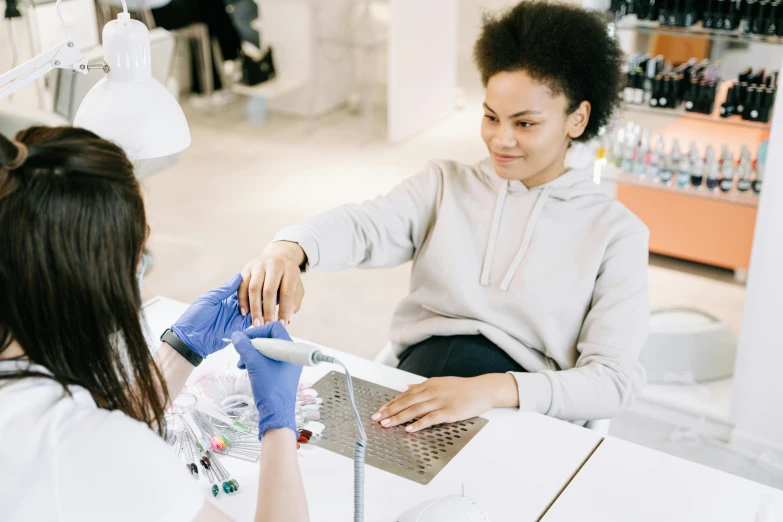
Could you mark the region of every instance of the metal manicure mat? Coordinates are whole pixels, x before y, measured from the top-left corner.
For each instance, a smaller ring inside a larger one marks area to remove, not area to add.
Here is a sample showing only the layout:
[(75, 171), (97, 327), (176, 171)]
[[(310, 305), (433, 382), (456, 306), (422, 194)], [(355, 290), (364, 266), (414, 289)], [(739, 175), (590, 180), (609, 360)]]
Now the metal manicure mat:
[[(385, 403), (397, 396), (401, 392), (356, 378), (352, 378), (356, 403), (368, 438), (366, 464), (421, 484), (428, 484), (484, 426), (488, 421), (482, 418), (475, 418), (456, 423), (438, 425), (413, 434), (403, 430), (407, 424), (385, 429), (369, 418)], [(344, 374), (333, 370), (312, 386), (324, 401), (320, 420), (326, 427), (321, 438), (313, 439), (309, 443), (353, 459), (355, 443), (358, 433)]]

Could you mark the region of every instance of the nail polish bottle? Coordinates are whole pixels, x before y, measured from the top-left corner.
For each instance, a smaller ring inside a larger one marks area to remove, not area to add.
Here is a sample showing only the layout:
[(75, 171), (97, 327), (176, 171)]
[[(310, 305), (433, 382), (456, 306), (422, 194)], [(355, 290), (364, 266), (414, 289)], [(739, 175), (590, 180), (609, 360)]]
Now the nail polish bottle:
[(764, 21), (766, 18), (769, 7), (769, 0), (761, 0), (758, 4), (757, 10), (754, 17), (751, 21), (751, 33), (759, 35), (764, 33)]
[(702, 14), (702, 26), (706, 29), (710, 29), (714, 28), (714, 18), (715, 0), (706, 0), (705, 8)]
[(685, 104), (685, 110), (691, 112), (696, 111), (695, 107), (696, 99), (698, 98), (699, 88), (699, 81), (697, 77), (692, 77), (689, 83), (688, 87), (684, 96)]
[(648, 60), (646, 67), (645, 76), (643, 84), (643, 98), (642, 103), (649, 104), (652, 98), (654, 82), (658, 68), (659, 61), (659, 57)]
[(644, 85), (645, 75), (643, 70), (640, 66), (636, 71), (635, 81), (633, 93), (633, 104), (642, 104), (644, 100)]
[(756, 161), (756, 175), (752, 185), (753, 193), (757, 195), (760, 194), (764, 174), (766, 165), (766, 160), (768, 144), (768, 139), (759, 145)]
[(668, 76), (664, 76), (661, 91), (661, 95), (658, 100), (658, 107), (663, 108), (670, 108), (670, 107), (674, 100), (672, 94), (673, 94), (672, 83), (672, 79)]
[(734, 183), (734, 170), (733, 157), (730, 152), (722, 161), (721, 174), (721, 178), (719, 183), (719, 187), (722, 192), (728, 192), (732, 190)]
[(737, 86), (733, 84), (727, 91), (726, 99), (721, 106), (719, 111), (720, 117), (725, 118), (730, 117), (735, 114), (736, 108), (736, 92)]
[(669, 14), (669, 25), (676, 27), (682, 27), (683, 21), (683, 0), (673, 0), (673, 5), (671, 10)]
[(647, 165), (646, 176), (649, 179), (655, 181), (659, 179), (660, 166), (664, 152), (663, 140), (659, 134), (654, 137), (650, 153), (650, 159)]
[(626, 85), (623, 91), (623, 101), (627, 104), (632, 104), (634, 97), (634, 91), (636, 80), (636, 74), (635, 70), (631, 70), (627, 73), (626, 80)]
[(661, 157), (658, 180), (665, 185), (670, 185), (672, 180), (673, 172), (673, 162), (671, 156), (662, 152)]
[(610, 157), (610, 161), (614, 166), (619, 168), (621, 165), (622, 155), (624, 148), (624, 142), (626, 130), (623, 128), (618, 129), (618, 130), (611, 148)]
[(682, 24), (683, 27), (689, 27), (693, 25), (696, 21), (696, 17), (697, 13), (694, 7), (694, 0), (685, 0), (685, 3), (683, 11)]
[(661, 73), (655, 76), (652, 82), (652, 86), (651, 95), (649, 101), (649, 106), (654, 107), (658, 107), (659, 99), (662, 93), (662, 84), (663, 82)]
[(721, 151), (720, 160), (719, 162), (721, 166), (723, 165), (724, 161), (728, 158), (730, 154), (728, 150), (728, 146), (724, 144), (723, 146), (722, 144)]
[(646, 19), (653, 21), (657, 21), (660, 12), (662, 0), (649, 0), (649, 9), (647, 15), (648, 15)]
[(676, 183), (679, 188), (687, 188), (691, 175), (691, 170), (692, 166), (687, 156), (682, 157), (678, 163), (676, 163), (677, 168), (676, 179)]
[(737, 87), (736, 96), (736, 114), (743, 116), (745, 111), (745, 101), (747, 97), (747, 91), (750, 85), (746, 82), (740, 82)]
[(751, 187), (751, 167), (749, 159), (743, 158), (740, 163), (737, 169), (738, 177), (737, 186), (737, 190), (742, 193), (747, 192)]
[(760, 113), (763, 92), (762, 88), (751, 86), (748, 88), (743, 115), (743, 119), (751, 121), (758, 121)]
[(713, 14), (714, 19), (713, 24), (713, 28), (721, 30), (724, 28), (725, 16), (727, 11), (726, 8), (726, 0), (717, 0), (716, 6), (715, 10)]
[(742, 4), (742, 0), (729, 0), (729, 7), (728, 12), (724, 21), (724, 30), (731, 31), (735, 30), (737, 28), (739, 21), (739, 14)]
[(695, 162), (691, 163), (691, 169), (690, 182), (692, 187), (696, 188), (700, 188), (703, 182), (705, 165), (701, 157), (697, 157)]
[(719, 163), (713, 160), (712, 162), (708, 162), (706, 169), (707, 173), (706, 186), (708, 190), (714, 190), (718, 187), (719, 181)]
[(776, 89), (772, 88), (765, 88), (761, 94), (761, 102), (758, 116), (756, 121), (768, 123), (770, 119), (776, 93)]
[(639, 177), (644, 177), (647, 164), (650, 160), (649, 131), (644, 129), (641, 139), (640, 144), (634, 159), (633, 170), (633, 174)]
[(776, 35), (777, 29), (777, 24), (780, 17), (781, 5), (780, 1), (773, 1), (770, 7), (770, 10), (764, 23), (764, 34), (771, 36)]
[(636, 149), (638, 137), (634, 130), (630, 133), (626, 133), (626, 137), (623, 149), (621, 165), (620, 166), (621, 170), (626, 173), (631, 173), (633, 168), (634, 156)]
[(741, 34), (747, 34), (751, 32), (751, 28), (752, 20), (755, 18), (757, 6), (757, 0), (747, 0), (742, 13), (741, 16), (738, 28)]

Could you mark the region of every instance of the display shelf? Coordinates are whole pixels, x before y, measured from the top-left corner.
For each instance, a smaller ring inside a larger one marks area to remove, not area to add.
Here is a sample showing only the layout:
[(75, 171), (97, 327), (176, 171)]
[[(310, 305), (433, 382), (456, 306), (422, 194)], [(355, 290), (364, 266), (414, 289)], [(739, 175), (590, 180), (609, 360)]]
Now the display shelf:
[[(738, 126), (766, 130), (771, 129), (771, 123), (756, 122), (745, 120), (737, 115), (726, 118), (720, 117), (716, 112), (708, 115), (699, 113), (686, 111), (683, 106), (672, 109), (666, 109), (654, 108), (644, 104), (631, 104), (623, 103), (622, 107), (623, 111), (639, 113), (646, 113), (676, 118), (684, 118), (713, 123)], [(718, 104), (716, 99), (716, 106)]]
[(706, 29), (698, 22), (690, 27), (661, 26), (658, 22), (639, 20), (634, 16), (627, 16), (616, 22), (612, 22), (615, 30), (632, 31), (644, 34), (655, 34), (693, 38), (709, 39), (716, 41), (725, 41), (745, 43), (758, 43), (776, 45), (783, 45), (783, 37), (751, 34), (742, 34), (736, 31), (729, 31), (713, 29)]
[(714, 191), (706, 189), (703, 184), (701, 187), (695, 188), (689, 185), (685, 188), (681, 188), (672, 183), (664, 184), (659, 181), (626, 173), (614, 165), (607, 163), (600, 168), (600, 176), (601, 182), (611, 182), (648, 188), (683, 195), (690, 196), (750, 207), (757, 207), (759, 196), (752, 193), (741, 193), (736, 190), (736, 178), (734, 188), (729, 192)]

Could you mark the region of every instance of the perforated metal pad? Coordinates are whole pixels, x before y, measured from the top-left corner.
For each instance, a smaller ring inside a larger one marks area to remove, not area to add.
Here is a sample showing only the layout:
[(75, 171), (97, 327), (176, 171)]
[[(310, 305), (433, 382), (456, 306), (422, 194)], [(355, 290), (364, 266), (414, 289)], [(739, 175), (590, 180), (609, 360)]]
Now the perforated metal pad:
[[(403, 425), (385, 429), (371, 420), (371, 416), (385, 403), (397, 396), (400, 392), (364, 380), (352, 378), (356, 402), (368, 439), (366, 464), (422, 484), (428, 484), (484, 426), (488, 421), (482, 418), (476, 418), (456, 423), (439, 425), (412, 434), (405, 431)], [(317, 382), (313, 387), (324, 401), (320, 420), (326, 427), (322, 436), (310, 440), (312, 444), (353, 459), (355, 443), (358, 433), (344, 374), (333, 370)]]

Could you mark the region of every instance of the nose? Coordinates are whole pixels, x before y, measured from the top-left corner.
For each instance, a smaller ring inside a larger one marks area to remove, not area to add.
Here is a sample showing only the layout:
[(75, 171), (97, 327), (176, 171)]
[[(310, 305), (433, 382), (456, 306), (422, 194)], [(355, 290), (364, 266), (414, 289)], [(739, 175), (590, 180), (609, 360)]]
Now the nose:
[(499, 148), (514, 148), (517, 144), (512, 128), (508, 125), (498, 125), (496, 133), (493, 135), (492, 140), (493, 145)]

